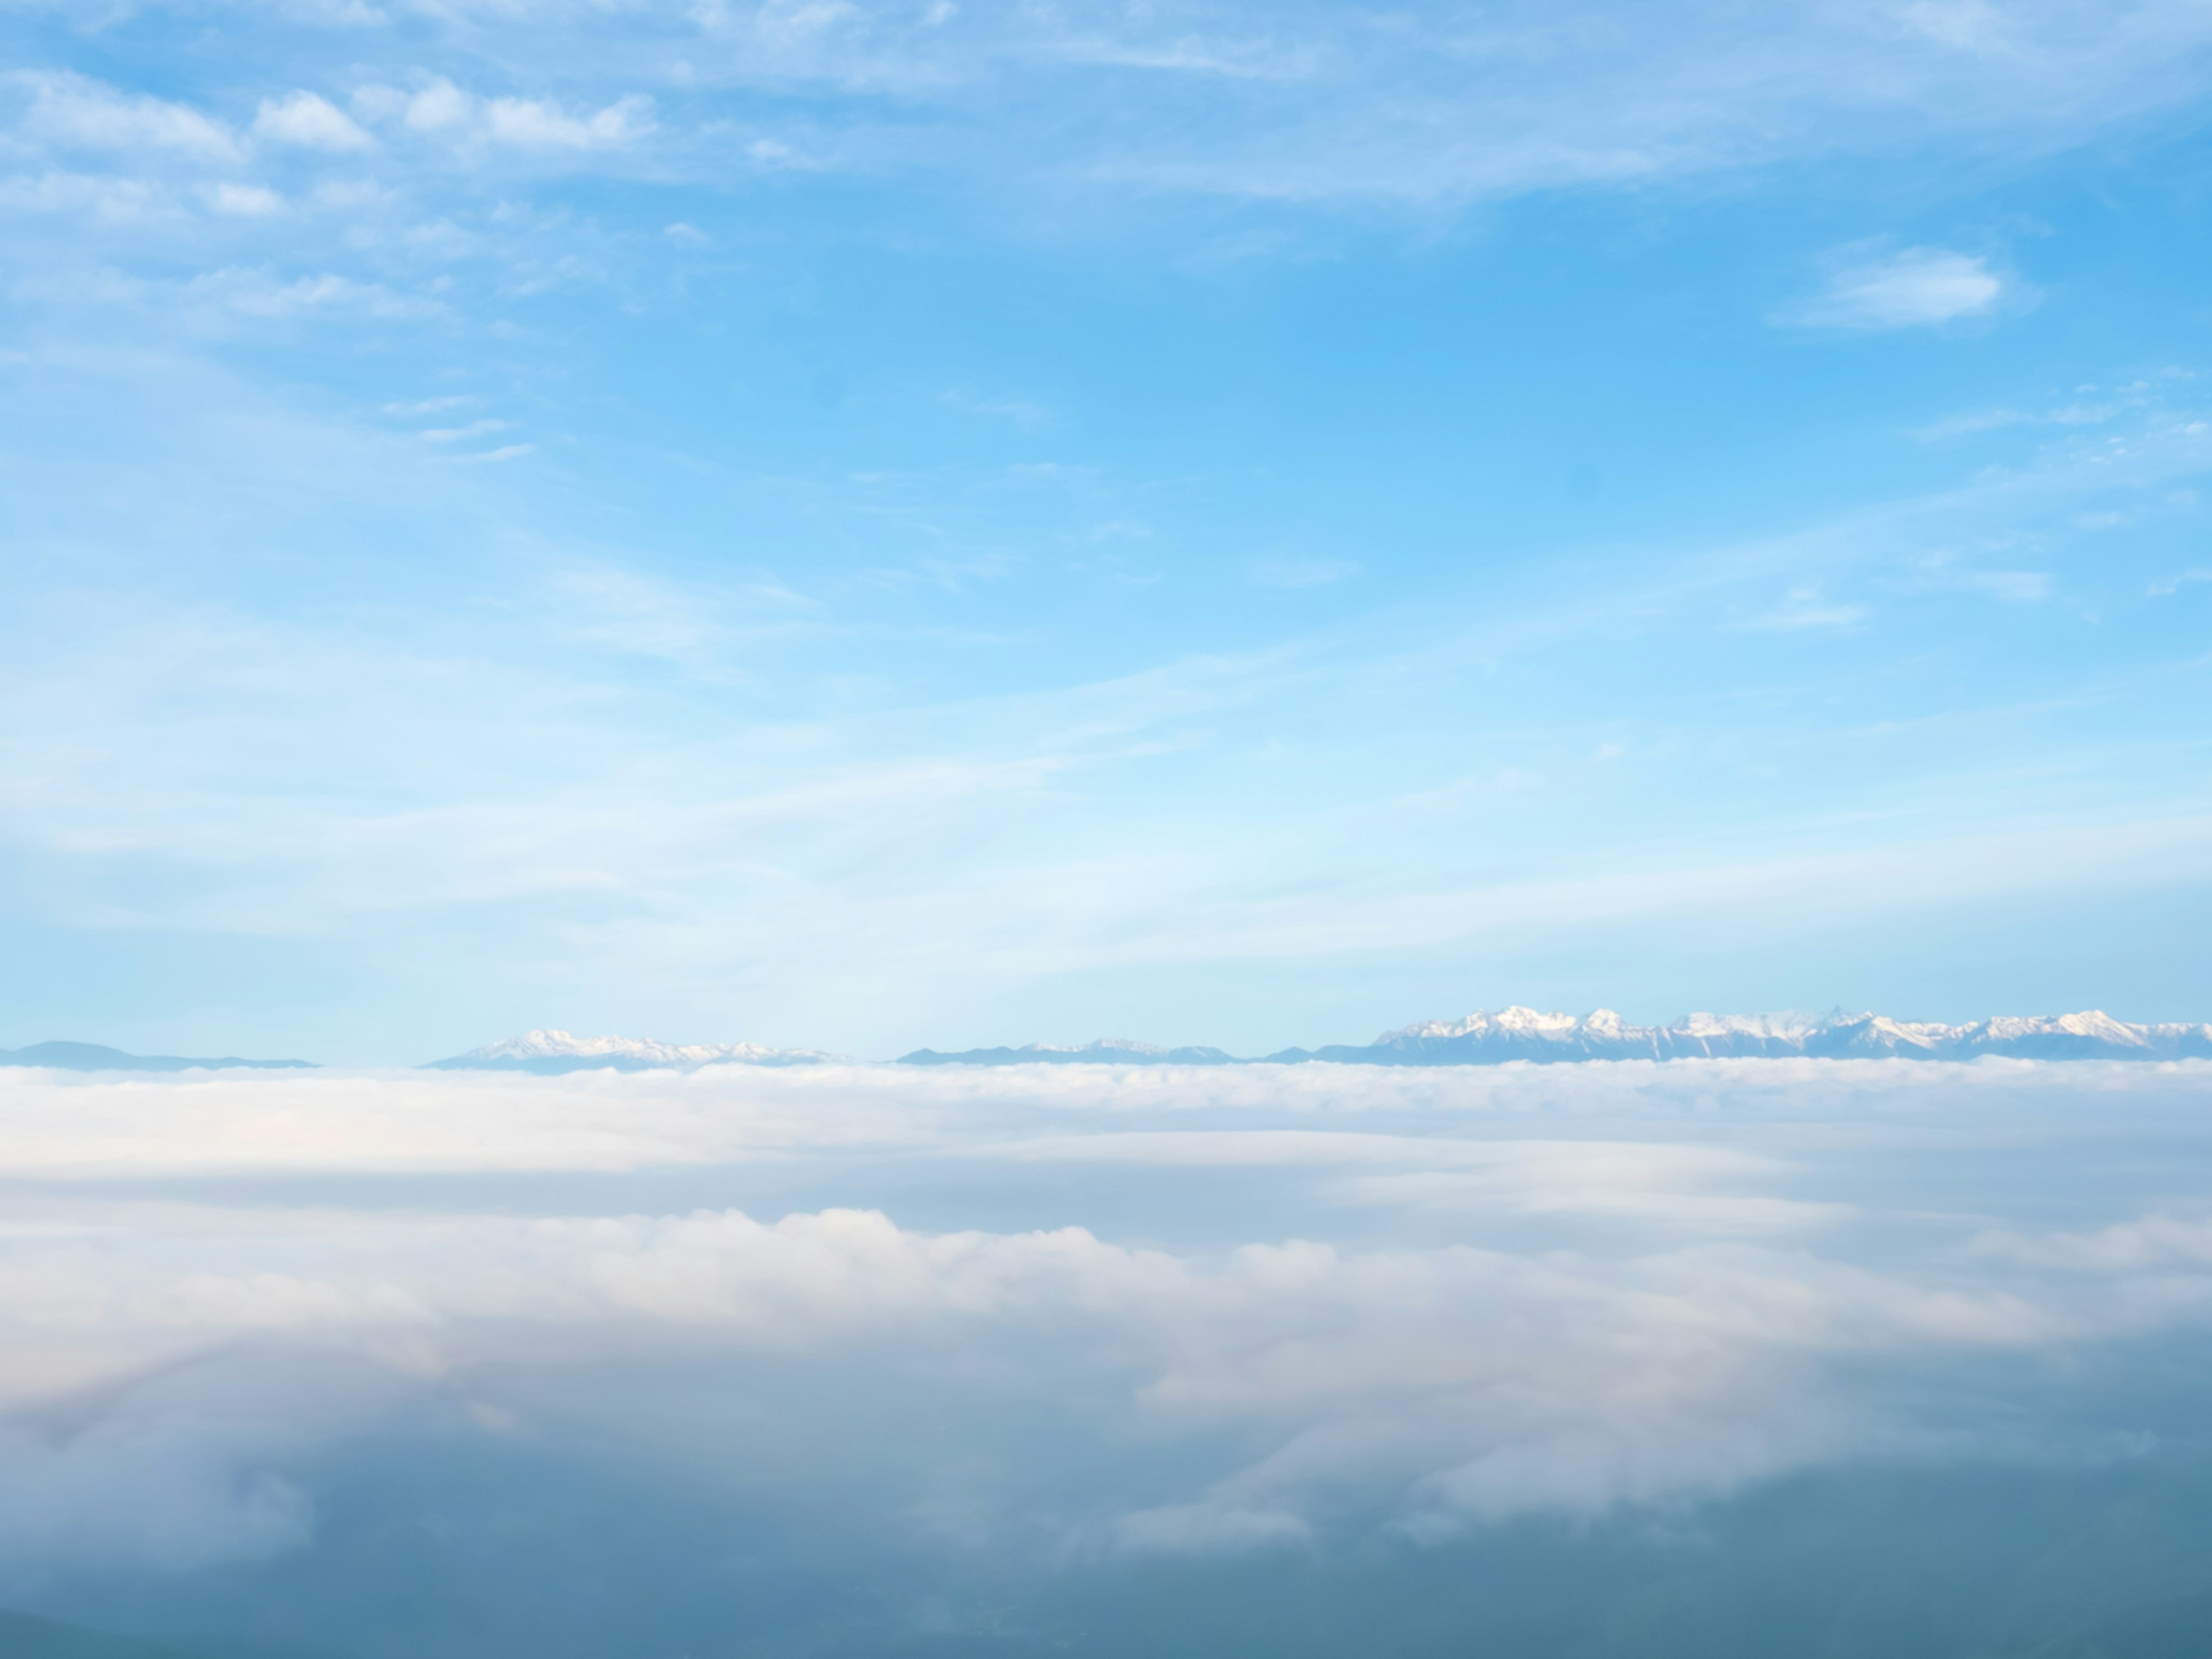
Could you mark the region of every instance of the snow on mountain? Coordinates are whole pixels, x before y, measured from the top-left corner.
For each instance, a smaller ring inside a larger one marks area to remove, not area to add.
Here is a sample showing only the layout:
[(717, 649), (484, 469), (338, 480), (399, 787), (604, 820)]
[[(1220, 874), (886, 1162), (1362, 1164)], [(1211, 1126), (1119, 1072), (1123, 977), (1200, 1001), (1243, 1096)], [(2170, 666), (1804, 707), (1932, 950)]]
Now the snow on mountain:
[(1987, 1051), (2054, 1058), (2131, 1051), (2150, 1055), (2158, 1053), (2197, 1028), (2185, 1026), (2132, 1026), (2095, 1011), (2045, 1018), (1994, 1018), (1960, 1029), (1954, 1040)]
[(675, 1045), (652, 1040), (615, 1036), (579, 1037), (562, 1030), (548, 1029), (501, 1041), (447, 1059), (429, 1062), (430, 1068), (513, 1070), (548, 1074), (595, 1069), (635, 1071), (655, 1069), (690, 1070), (720, 1064), (780, 1066), (831, 1062), (836, 1057), (818, 1051), (775, 1048), (749, 1042), (725, 1045)]
[(1779, 1056), (1883, 1057), (1964, 1060), (1987, 1054), (2027, 1058), (2145, 1058), (2212, 1057), (2212, 1024), (2130, 1025), (2097, 1011), (2051, 1017), (1992, 1018), (1966, 1025), (1900, 1022), (1875, 1014), (1721, 1016), (1692, 1013), (1664, 1026), (1637, 1027), (1607, 1009), (1581, 1018), (1514, 1006), (1492, 1013), (1478, 1012), (1460, 1021), (1422, 1023), (1383, 1034), (1364, 1048), (1346, 1047), (1287, 1052), (1274, 1058), (1416, 1065), (1593, 1059)]
[[(1452, 1020), (1420, 1022), (1380, 1036), (1369, 1044), (1287, 1049), (1265, 1057), (1266, 1061), (1425, 1066), (1705, 1058), (1899, 1058), (1960, 1061), (1989, 1055), (2039, 1060), (2212, 1058), (2212, 1024), (2129, 1024), (2097, 1011), (2046, 1017), (1999, 1017), (1960, 1025), (1899, 1021), (1871, 1013), (1728, 1015), (1691, 1013), (1664, 1025), (1642, 1026), (1604, 1008), (1580, 1017), (1516, 1006)], [(490, 1069), (552, 1073), (586, 1070), (692, 1069), (724, 1064), (783, 1066), (835, 1062), (836, 1055), (753, 1044), (681, 1045), (617, 1036), (584, 1037), (544, 1029), (430, 1063), (439, 1069)], [(1207, 1046), (1164, 1048), (1117, 1037), (1078, 1045), (1032, 1044), (945, 1052), (925, 1048), (901, 1056), (901, 1065), (975, 1066), (1088, 1064), (1217, 1066), (1255, 1063)]]
[[(2212, 1024), (2129, 1025), (2098, 1011), (2046, 1018), (2004, 1018), (1959, 1026), (1901, 1021), (1870, 1013), (1727, 1015), (1694, 1012), (1662, 1026), (1637, 1026), (1606, 1008), (1582, 1017), (1516, 1006), (1452, 1020), (1419, 1023), (1381, 1035), (1370, 1044), (1288, 1049), (1265, 1057), (1275, 1063), (1323, 1062), (1402, 1066), (1483, 1065), (1521, 1061), (1558, 1063), (1595, 1060), (1784, 1057), (1969, 1060), (1986, 1054), (2040, 1059), (2103, 1058), (2142, 1059), (2212, 1058)], [(943, 1055), (927, 1050), (906, 1057), (908, 1063), (1002, 1065), (1042, 1061), (1114, 1060), (1159, 1063), (1236, 1063), (1216, 1049), (1146, 1050), (1143, 1045), (1100, 1043), (1080, 1049), (1002, 1048)]]

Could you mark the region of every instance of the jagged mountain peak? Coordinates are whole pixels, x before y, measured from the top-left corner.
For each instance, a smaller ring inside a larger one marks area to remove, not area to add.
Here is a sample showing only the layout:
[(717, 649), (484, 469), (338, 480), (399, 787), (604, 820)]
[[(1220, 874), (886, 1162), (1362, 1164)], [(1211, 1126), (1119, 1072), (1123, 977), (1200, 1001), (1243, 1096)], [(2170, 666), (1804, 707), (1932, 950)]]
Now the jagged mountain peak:
[(1312, 1057), (1328, 1059), (1374, 1058), (1385, 1063), (1438, 1064), (1525, 1060), (1809, 1056), (1970, 1059), (1990, 1055), (2029, 1058), (2174, 1058), (2212, 1054), (2212, 1024), (2132, 1025), (2096, 1010), (2052, 1016), (1993, 1018), (1963, 1025), (1899, 1020), (1885, 1015), (1837, 1010), (1828, 1014), (1686, 1015), (1664, 1026), (1637, 1026), (1604, 1008), (1583, 1018), (1515, 1006), (1455, 1021), (1421, 1023), (1383, 1034), (1365, 1049), (1322, 1049)]

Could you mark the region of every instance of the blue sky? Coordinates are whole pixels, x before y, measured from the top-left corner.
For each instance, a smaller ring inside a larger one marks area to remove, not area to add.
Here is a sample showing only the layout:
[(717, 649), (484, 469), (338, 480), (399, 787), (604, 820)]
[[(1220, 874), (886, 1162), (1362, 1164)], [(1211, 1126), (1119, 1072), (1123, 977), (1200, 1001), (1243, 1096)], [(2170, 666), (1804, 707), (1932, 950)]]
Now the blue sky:
[(1693, 1008), (1867, 1006), (1924, 1018), (2100, 1005), (2127, 1018), (2206, 1017), (2212, 823), (2207, 782), (2212, 326), (2202, 282), (2212, 15), (2180, 5), (1540, 7), (327, 5), (9, 8), (0, 90), (1, 745), (5, 1045), (65, 1036), (145, 1048), (420, 1060), (533, 1024), (849, 1051), (1120, 1034), (1258, 1051), (1516, 1000), (1662, 1018)]

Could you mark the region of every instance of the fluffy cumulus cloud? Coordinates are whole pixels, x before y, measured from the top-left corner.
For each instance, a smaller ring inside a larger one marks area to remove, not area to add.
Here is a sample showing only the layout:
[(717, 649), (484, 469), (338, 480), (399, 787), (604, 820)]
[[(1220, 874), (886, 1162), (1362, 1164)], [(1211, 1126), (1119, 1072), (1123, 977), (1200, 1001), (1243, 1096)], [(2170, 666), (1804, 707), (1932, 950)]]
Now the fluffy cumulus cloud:
[(356, 122), (331, 102), (310, 91), (298, 90), (281, 98), (262, 100), (253, 125), (254, 135), (279, 143), (332, 152), (358, 151), (372, 148), (373, 141)]
[[(957, 1462), (996, 1401), (1095, 1404), (1079, 1437), (1208, 1448), (1140, 1490), (1074, 1477), (1048, 1505), (1066, 1548), (1141, 1555), (1323, 1546), (1350, 1527), (1438, 1538), (1511, 1517), (1693, 1502), (1787, 1470), (1927, 1441), (1941, 1428), (1942, 1369), (2070, 1354), (2194, 1328), (2212, 1315), (2212, 1255), (2203, 1217), (2172, 1210), (2174, 1183), (2212, 1148), (2189, 1111), (2212, 1073), (2202, 1066), (1686, 1061), (1412, 1073), (1335, 1067), (919, 1073), (884, 1067), (531, 1078), (375, 1073), (106, 1081), (11, 1073), (0, 1092), (6, 1176), (29, 1187), (0, 1246), (0, 1344), (8, 1354), (0, 1563), (16, 1573), (93, 1559), (167, 1571), (314, 1548), (314, 1505), (297, 1469), (413, 1399), (447, 1398), (484, 1434), (526, 1434), (550, 1386), (582, 1391), (617, 1425), (657, 1374), (773, 1365), (817, 1379), (785, 1432), (836, 1444), (923, 1374), (951, 1392), (933, 1455)], [(1978, 1160), (2027, 1136), (2045, 1143), (2017, 1167), (2018, 1224), (1988, 1216)], [(712, 1444), (714, 1411), (671, 1399), (651, 1431)], [(2080, 1142), (2129, 1149), (2084, 1180)], [(456, 1200), (483, 1181), (508, 1183), (495, 1208)]]
[(572, 109), (553, 100), (514, 96), (482, 97), (444, 78), (434, 78), (410, 91), (380, 84), (362, 86), (353, 96), (354, 107), (364, 118), (416, 135), (492, 144), (524, 151), (586, 151), (626, 147), (643, 139), (653, 129), (653, 100), (635, 94), (619, 97), (596, 109)]

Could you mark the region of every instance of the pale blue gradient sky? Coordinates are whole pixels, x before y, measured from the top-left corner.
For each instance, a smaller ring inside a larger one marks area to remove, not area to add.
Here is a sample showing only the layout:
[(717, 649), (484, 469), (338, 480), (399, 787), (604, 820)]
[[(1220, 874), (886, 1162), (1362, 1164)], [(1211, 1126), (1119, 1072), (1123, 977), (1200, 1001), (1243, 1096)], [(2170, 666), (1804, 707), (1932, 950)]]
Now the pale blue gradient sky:
[(538, 1024), (854, 1052), (1116, 1034), (1261, 1051), (1513, 1000), (1663, 1018), (1695, 1007), (1869, 1006), (1925, 1018), (2100, 1005), (2134, 1019), (2212, 1014), (2212, 790), (2206, 786), (2212, 634), (2212, 315), (2202, 282), (2212, 15), (2185, 5), (1499, 7), (246, 5), (9, 9), (0, 21), (0, 912), (9, 935), (0, 1047), (62, 1036), (140, 1048), (414, 1061)]

